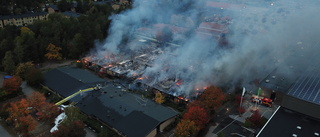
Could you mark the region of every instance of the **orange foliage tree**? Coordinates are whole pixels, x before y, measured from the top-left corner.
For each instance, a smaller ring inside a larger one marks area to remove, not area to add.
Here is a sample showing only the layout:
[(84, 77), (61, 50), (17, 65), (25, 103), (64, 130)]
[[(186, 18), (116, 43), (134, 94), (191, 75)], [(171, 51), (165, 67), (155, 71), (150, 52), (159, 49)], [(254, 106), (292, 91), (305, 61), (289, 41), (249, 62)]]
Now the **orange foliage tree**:
[(28, 62), (24, 63), (20, 63), (16, 69), (15, 71), (15, 75), (16, 75), (22, 78), (23, 79), (25, 79), (26, 74), (33, 68), (34, 68), (34, 64), (31, 62)]
[(41, 108), (41, 106), (45, 105), (46, 103), (46, 99), (43, 93), (37, 92), (32, 92), (32, 94), (31, 95), (27, 97), (28, 103), (29, 101), (29, 106), (35, 108), (33, 109), (37, 109), (37, 110)]
[(25, 116), (29, 114), (30, 110), (28, 109), (29, 105), (28, 101), (26, 99), (22, 99), (19, 101), (15, 102), (11, 102), (9, 106), (6, 111), (9, 113), (9, 117), (6, 119), (9, 121), (15, 121), (20, 117), (21, 117)]
[(3, 83), (2, 88), (4, 88), (7, 92), (11, 92), (18, 91), (22, 83), (22, 79), (18, 76), (13, 76), (9, 78), (4, 80)]
[(38, 117), (41, 120), (48, 120), (49, 122), (53, 122), (55, 118), (59, 115), (60, 111), (59, 113), (59, 108), (55, 105), (51, 103), (46, 103), (45, 105), (41, 106), (39, 110)]
[(15, 102), (11, 102), (6, 110), (9, 114), (9, 117), (5, 120), (9, 122), (9, 123), (13, 123), (18, 132), (24, 135), (27, 135), (28, 132), (34, 130), (37, 125), (37, 123), (31, 115), (29, 115), (30, 112), (29, 103), (26, 99), (22, 99), (19, 101)]
[(15, 128), (16, 128), (18, 132), (24, 134), (26, 137), (27, 135), (27, 133), (35, 129), (37, 125), (37, 121), (30, 115), (26, 115), (28, 116), (24, 116), (17, 119), (18, 123), (15, 124)]
[(53, 121), (58, 114), (59, 114), (59, 110), (57, 106), (51, 103), (46, 102), (46, 99), (43, 93), (37, 92), (33, 92), (27, 99), (31, 108), (32, 106), (34, 111), (35, 110), (38, 112), (37, 115), (40, 120), (47, 120), (51, 122), (53, 122)]
[(184, 119), (194, 121), (197, 126), (201, 129), (209, 122), (209, 117), (206, 110), (203, 108), (195, 106), (191, 107), (189, 107), (187, 111), (182, 117)]
[(165, 97), (159, 92), (157, 92), (155, 96), (155, 102), (159, 104), (161, 104), (165, 101)]
[(195, 122), (190, 120), (184, 119), (182, 120), (178, 123), (176, 127), (174, 136), (177, 137), (184, 137), (191, 136), (197, 133), (200, 129), (196, 124)]
[(198, 106), (205, 109), (208, 113), (209, 111), (210, 115), (212, 115), (216, 109), (218, 107), (222, 105), (225, 100), (225, 95), (220, 88), (211, 86), (213, 87), (211, 87), (207, 88), (200, 96), (197, 100), (193, 102), (188, 105), (189, 107), (194, 106)]
[(60, 47), (56, 47), (54, 44), (50, 43), (47, 47), (47, 49), (46, 47), (47, 53), (46, 52), (45, 57), (47, 57), (47, 59), (52, 60), (60, 60), (62, 59), (62, 55), (59, 51), (62, 49)]

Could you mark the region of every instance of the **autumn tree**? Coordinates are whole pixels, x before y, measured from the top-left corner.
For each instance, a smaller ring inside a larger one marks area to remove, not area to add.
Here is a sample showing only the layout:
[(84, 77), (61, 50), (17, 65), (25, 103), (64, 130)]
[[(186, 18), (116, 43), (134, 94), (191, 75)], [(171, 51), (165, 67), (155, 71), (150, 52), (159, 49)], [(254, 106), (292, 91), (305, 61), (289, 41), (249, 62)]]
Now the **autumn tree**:
[(58, 127), (58, 130), (52, 133), (52, 136), (55, 137), (66, 136), (73, 137), (84, 137), (86, 134), (82, 120), (84, 118), (79, 109), (79, 108), (72, 105), (70, 105), (64, 109), (65, 115), (66, 113), (66, 117), (63, 121)]
[(21, 133), (25, 136), (27, 136), (29, 132), (35, 129), (38, 123), (37, 122), (31, 115), (27, 115), (27, 116), (20, 117), (18, 118), (16, 123), (15, 126), (16, 130), (20, 133)]
[(16, 75), (22, 78), (23, 79), (25, 79), (26, 74), (33, 68), (34, 68), (34, 64), (31, 62), (28, 62), (24, 63), (20, 63), (16, 69), (15, 71), (15, 75)]
[(61, 60), (62, 58), (62, 54), (60, 52), (61, 48), (59, 47), (57, 47), (51, 43), (47, 46), (47, 49), (46, 47), (47, 53), (46, 52), (45, 57), (47, 57), (47, 59), (52, 60)]
[(239, 106), (238, 109), (237, 109), (240, 115), (241, 116), (244, 112), (245, 114), (246, 110), (243, 106)]
[(53, 121), (59, 113), (59, 110), (57, 106), (51, 103), (46, 102), (46, 99), (43, 93), (37, 92), (32, 92), (31, 96), (28, 96), (27, 101), (28, 99), (29, 106), (33, 108), (37, 113), (38, 118), (41, 120), (46, 120), (50, 122), (54, 122)]
[(80, 121), (76, 120), (77, 121), (73, 121), (69, 126), (67, 126), (63, 124), (62, 124), (58, 126), (58, 130), (54, 131), (51, 135), (54, 137), (85, 137), (86, 135), (86, 131), (84, 129), (84, 123)]
[(37, 92), (32, 92), (32, 94), (31, 95), (27, 97), (27, 101), (28, 101), (30, 107), (34, 107), (33, 108), (38, 110), (39, 112), (39, 110), (42, 106), (46, 104), (46, 99), (43, 93)]
[(9, 106), (6, 110), (9, 114), (10, 115), (6, 120), (14, 122), (12, 121), (15, 121), (20, 117), (23, 117), (29, 114), (30, 110), (28, 109), (29, 105), (28, 101), (26, 99), (22, 99), (19, 101), (15, 102), (11, 102)]
[(18, 91), (22, 83), (22, 79), (18, 76), (13, 76), (9, 78), (4, 80), (3, 83), (2, 88), (3, 88), (8, 92), (12, 93), (13, 92)]
[(194, 106), (198, 106), (205, 109), (208, 113), (209, 112), (211, 116), (217, 108), (221, 106), (225, 100), (225, 95), (220, 88), (211, 86), (213, 87), (211, 87), (207, 88), (200, 96), (195, 103), (190, 103), (192, 104), (188, 105), (189, 107)]
[(188, 120), (194, 121), (197, 126), (201, 129), (209, 122), (209, 117), (206, 110), (205, 109), (200, 107), (195, 106), (193, 107), (189, 107), (186, 113), (184, 114), (183, 114), (182, 118)]
[(164, 102), (165, 102), (165, 97), (159, 92), (157, 92), (155, 96), (155, 101), (156, 103), (161, 104)]
[(50, 103), (46, 103), (46, 104), (42, 106), (37, 110), (39, 111), (38, 114), (38, 118), (41, 120), (45, 120), (51, 122), (55, 121), (54, 120), (59, 114), (60, 113), (59, 110), (58, 106), (57, 106), (54, 104)]
[(25, 136), (29, 133), (27, 132), (34, 130), (37, 125), (37, 123), (34, 119), (29, 113), (31, 112), (31, 110), (29, 106), (29, 102), (25, 99), (21, 99), (20, 101), (15, 102), (11, 102), (7, 108), (6, 107), (6, 111), (9, 113), (9, 117), (5, 120), (8, 121), (10, 124), (11, 122), (19, 133)]
[(261, 120), (262, 118), (259, 110), (258, 110), (254, 111), (254, 113), (246, 120), (248, 120), (254, 125), (252, 126), (259, 127), (260, 126)]
[(174, 136), (177, 137), (185, 137), (195, 135), (200, 129), (196, 124), (195, 122), (190, 120), (184, 119), (182, 120), (178, 123), (176, 127)]
[(2, 61), (2, 65), (4, 66), (4, 71), (8, 73), (9, 74), (13, 74), (13, 73), (15, 69), (15, 65), (14, 56), (12, 52), (11, 51), (7, 51), (5, 54), (5, 55)]

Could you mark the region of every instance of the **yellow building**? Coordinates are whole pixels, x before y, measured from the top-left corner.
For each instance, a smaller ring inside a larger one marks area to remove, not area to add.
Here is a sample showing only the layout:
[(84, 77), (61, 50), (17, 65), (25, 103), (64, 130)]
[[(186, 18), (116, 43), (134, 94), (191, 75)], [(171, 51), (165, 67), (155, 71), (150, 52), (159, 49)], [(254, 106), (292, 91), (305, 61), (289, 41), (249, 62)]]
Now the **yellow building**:
[(7, 25), (24, 26), (25, 26), (33, 24), (34, 21), (43, 20), (47, 20), (48, 17), (48, 13), (46, 12), (39, 12), (35, 13), (27, 13), (18, 15), (14, 15), (0, 16), (0, 28), (2, 28), (6, 26)]

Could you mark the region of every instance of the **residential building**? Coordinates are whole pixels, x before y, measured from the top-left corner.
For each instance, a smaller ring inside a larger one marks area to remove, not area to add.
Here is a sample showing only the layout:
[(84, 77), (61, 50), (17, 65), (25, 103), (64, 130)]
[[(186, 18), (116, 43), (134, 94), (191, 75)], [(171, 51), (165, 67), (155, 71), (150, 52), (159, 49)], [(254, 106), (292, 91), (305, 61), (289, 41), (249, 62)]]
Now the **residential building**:
[(47, 20), (48, 16), (48, 13), (46, 12), (38, 12), (34, 13), (28, 13), (16, 15), (12, 15), (0, 16), (0, 28), (2, 28), (6, 26), (7, 25), (24, 26), (30, 25), (34, 23), (33, 22), (41, 20)]

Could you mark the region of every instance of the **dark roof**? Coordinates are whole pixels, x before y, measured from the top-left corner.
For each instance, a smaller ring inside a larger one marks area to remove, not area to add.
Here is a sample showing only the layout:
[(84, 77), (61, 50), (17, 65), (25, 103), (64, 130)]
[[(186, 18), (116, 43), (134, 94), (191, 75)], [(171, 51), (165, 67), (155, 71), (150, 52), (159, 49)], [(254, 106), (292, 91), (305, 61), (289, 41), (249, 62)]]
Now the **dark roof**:
[(320, 105), (320, 72), (318, 69), (320, 65), (316, 65), (308, 68), (305, 72), (293, 85), (290, 89), (288, 93), (288, 95), (304, 100), (310, 102)]
[[(295, 83), (298, 78), (303, 77), (306, 71), (310, 66), (310, 64), (316, 64), (319, 62), (313, 59), (316, 58), (316, 57), (313, 52), (311, 52), (303, 50), (303, 46), (298, 45), (287, 51), (290, 52), (290, 56), (289, 56), (279, 64), (275, 64), (277, 65), (277, 69), (276, 69), (269, 74), (266, 78), (261, 81), (260, 82), (260, 86), (274, 90), (280, 91), (284, 93), (287, 93), (291, 86)], [(316, 48), (312, 48), (310, 49), (314, 49)], [(269, 64), (272, 65), (274, 64)]]
[(59, 11), (59, 9), (57, 5), (49, 5), (49, 8), (51, 8), (55, 10), (55, 11)]
[[(71, 67), (64, 67), (62, 68), (54, 69), (49, 71), (44, 74), (44, 82), (43, 84), (47, 86), (47, 87), (60, 94), (61, 96), (66, 97), (82, 89), (84, 89), (89, 88), (94, 86), (98, 83), (103, 83), (106, 81), (86, 71), (77, 68)], [(82, 97), (77, 97), (73, 98), (72, 101), (76, 101), (80, 99)]]
[(157, 104), (149, 99), (145, 99), (138, 95), (125, 92), (122, 88), (104, 84), (108, 84), (105, 80), (98, 77), (87, 71), (73, 67), (64, 67), (62, 68), (54, 69), (47, 72), (43, 75), (45, 80), (43, 84), (47, 86), (61, 95), (66, 97), (82, 89), (93, 87), (98, 83), (101, 83), (105, 86), (99, 91), (86, 92), (87, 96), (78, 96), (72, 99), (72, 101), (77, 102), (79, 109), (88, 115), (91, 115), (99, 119), (120, 132), (124, 135), (131, 137), (141, 137), (146, 136), (160, 124), (165, 121), (177, 115), (177, 112), (167, 107)]
[(67, 74), (75, 79), (84, 82), (82, 83), (90, 84), (94, 84), (98, 83), (105, 82), (105, 80), (101, 78), (100, 78), (93, 74), (89, 71), (84, 70), (74, 67), (61, 67), (63, 68), (59, 68), (57, 69), (66, 74)]
[(31, 12), (27, 13), (15, 15), (11, 15), (1, 16), (0, 17), (1, 20), (6, 19), (10, 19), (14, 18), (15, 19), (20, 18), (31, 17), (45, 15), (49, 13), (45, 12), (36, 12), (34, 13)]
[(268, 76), (261, 81), (260, 82), (260, 86), (266, 88), (278, 91), (285, 93), (287, 93), (287, 92), (296, 79), (297, 79), (298, 75), (292, 75), (289, 77), (284, 73), (283, 73), (277, 69), (273, 70)]
[(93, 4), (96, 5), (103, 5), (111, 3), (113, 0), (107, 0), (105, 1), (94, 1)]
[(139, 95), (134, 94), (125, 92), (121, 89), (116, 87), (112, 86), (107, 86), (102, 89), (101, 93), (93, 92), (80, 101), (77, 105), (84, 113), (94, 116), (116, 129), (123, 134), (132, 137), (141, 137), (146, 136), (153, 130), (161, 123), (177, 115), (178, 113), (171, 109), (158, 104), (149, 99), (144, 99)]
[(64, 14), (66, 16), (77, 18), (82, 15), (82, 14), (74, 12), (68, 11), (66, 11), (61, 14)]
[(285, 108), (284, 107), (280, 107), (261, 130), (258, 134), (257, 137), (284, 137), (293, 136), (293, 134), (297, 135), (299, 137), (311, 137), (315, 136), (316, 133), (320, 134), (320, 122), (318, 119), (314, 119), (305, 115), (296, 112)]

